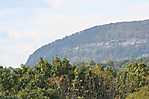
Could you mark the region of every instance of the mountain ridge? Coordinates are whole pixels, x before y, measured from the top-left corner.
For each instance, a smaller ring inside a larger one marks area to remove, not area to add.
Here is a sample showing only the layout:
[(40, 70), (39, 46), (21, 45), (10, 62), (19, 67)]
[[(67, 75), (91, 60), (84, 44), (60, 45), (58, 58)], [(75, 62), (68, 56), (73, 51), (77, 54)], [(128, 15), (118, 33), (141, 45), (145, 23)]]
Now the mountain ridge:
[[(54, 56), (58, 56), (70, 58), (72, 62), (88, 60), (101, 61), (112, 58), (114, 61), (117, 54), (118, 59), (129, 58), (129, 54), (130, 53), (126, 51), (133, 50), (134, 54), (130, 55), (130, 58), (135, 57), (139, 57), (144, 54), (148, 54), (148, 50), (149, 46), (147, 46), (149, 35), (149, 20), (144, 20), (142, 21), (122, 22), (113, 23), (101, 25), (98, 25), (75, 33), (69, 36), (67, 36), (61, 39), (59, 39), (51, 43), (45, 45), (38, 49), (31, 55), (30, 56), (26, 63), (26, 65), (27, 65), (31, 66), (36, 64), (40, 57), (42, 57), (50, 61)], [(118, 54), (125, 49), (125, 54), (124, 56), (122, 52), (119, 56)], [(135, 50), (135, 45), (140, 46), (142, 47), (136, 47), (136, 49)], [(136, 52), (140, 51), (141, 51), (140, 54)], [(116, 50), (117, 47), (118, 51), (113, 51)], [(128, 55), (128, 57), (123, 57), (127, 55)], [(140, 55), (135, 55), (136, 53)], [(113, 46), (116, 48), (112, 48)]]

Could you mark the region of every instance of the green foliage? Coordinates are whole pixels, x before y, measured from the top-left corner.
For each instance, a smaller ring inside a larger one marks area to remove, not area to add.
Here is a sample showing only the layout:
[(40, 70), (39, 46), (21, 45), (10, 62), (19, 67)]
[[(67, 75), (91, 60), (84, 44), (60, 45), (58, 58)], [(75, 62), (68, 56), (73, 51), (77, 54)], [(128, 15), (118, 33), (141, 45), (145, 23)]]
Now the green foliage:
[(129, 94), (126, 98), (127, 99), (149, 99), (149, 86), (147, 86), (140, 88), (139, 91)]
[(146, 80), (145, 77), (147, 77), (149, 69), (148, 66), (144, 65), (146, 64), (138, 63), (132, 63), (134, 64), (129, 64), (126, 68), (122, 69), (123, 70), (119, 72), (116, 79), (117, 83), (117, 91), (119, 95), (120, 93), (121, 98), (127, 97), (126, 96), (130, 93), (131, 93), (135, 91), (139, 88), (145, 85), (146, 84)]
[(96, 64), (95, 62), (86, 63), (82, 63), (77, 65), (70, 64), (69, 60), (65, 58), (63, 60), (58, 57), (54, 58), (51, 64), (41, 58), (40, 62), (33, 68), (27, 67), (23, 65), (19, 68), (6, 68), (0, 67), (0, 99), (126, 99), (143, 99), (149, 99), (149, 67), (141, 62), (139, 63), (135, 63), (127, 64), (125, 67), (118, 70), (114, 70), (113, 62), (110, 62), (107, 67), (100, 64)]

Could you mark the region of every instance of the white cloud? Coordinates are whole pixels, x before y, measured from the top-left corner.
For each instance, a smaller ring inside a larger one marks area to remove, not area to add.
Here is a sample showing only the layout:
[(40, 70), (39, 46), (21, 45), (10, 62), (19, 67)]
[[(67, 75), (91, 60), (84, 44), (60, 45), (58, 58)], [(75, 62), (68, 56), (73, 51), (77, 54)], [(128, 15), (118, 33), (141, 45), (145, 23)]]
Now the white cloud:
[(58, 8), (63, 6), (66, 0), (47, 0), (47, 2), (50, 8)]
[(21, 40), (26, 39), (38, 40), (40, 37), (40, 33), (32, 32), (12, 32), (12, 31), (8, 33), (9, 37), (9, 39), (14, 40), (18, 40), (18, 39), (20, 40), (23, 39)]
[(148, 17), (149, 19), (149, 12), (148, 14), (149, 8), (149, 3), (146, 3), (142, 4), (136, 4), (132, 6), (130, 10), (132, 11), (130, 12), (137, 16), (146, 17)]

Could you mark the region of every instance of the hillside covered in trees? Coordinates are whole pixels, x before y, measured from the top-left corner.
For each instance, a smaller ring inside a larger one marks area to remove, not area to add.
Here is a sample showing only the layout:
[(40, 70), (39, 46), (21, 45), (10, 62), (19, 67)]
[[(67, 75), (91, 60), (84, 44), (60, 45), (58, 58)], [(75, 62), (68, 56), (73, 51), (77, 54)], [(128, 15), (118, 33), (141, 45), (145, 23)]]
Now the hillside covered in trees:
[(112, 62), (109, 62), (106, 66), (102, 64), (98, 64), (92, 61), (93, 62), (75, 64), (71, 64), (68, 59), (65, 58), (61, 59), (57, 57), (53, 59), (51, 63), (47, 63), (49, 62), (41, 58), (39, 63), (34, 67), (33, 68), (22, 65), (20, 68), (6, 68), (1, 66), (0, 69), (0, 99), (149, 99), (149, 65), (145, 62), (147, 62), (147, 60), (143, 61), (131, 61), (124, 64), (118, 69), (112, 68), (114, 67)]
[(93, 60), (96, 62), (100, 62), (112, 59), (112, 60), (117, 61), (128, 59), (141, 57), (145, 57), (149, 56), (149, 28), (149, 20), (145, 20), (143, 21), (122, 22), (114, 23), (112, 23), (103, 25), (95, 26), (91, 28), (75, 33), (62, 39), (57, 40), (53, 42), (43, 46), (35, 51), (34, 53), (30, 55), (26, 63), (26, 65), (33, 66), (40, 60), (40, 57), (42, 57), (50, 62), (51, 62), (52, 58), (56, 56), (68, 58), (71, 62), (76, 63), (80, 61), (80, 62), (88, 60)]

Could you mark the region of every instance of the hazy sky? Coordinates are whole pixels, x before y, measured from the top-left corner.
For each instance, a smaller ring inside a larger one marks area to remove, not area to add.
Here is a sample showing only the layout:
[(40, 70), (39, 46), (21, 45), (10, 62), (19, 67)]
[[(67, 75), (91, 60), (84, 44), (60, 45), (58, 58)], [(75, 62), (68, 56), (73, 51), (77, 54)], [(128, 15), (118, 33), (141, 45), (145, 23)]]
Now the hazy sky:
[(149, 0), (0, 0), (0, 65), (17, 67), (20, 63), (25, 63), (29, 55), (33, 53), (35, 50), (43, 45), (51, 42), (57, 39), (81, 30), (97, 25), (113, 22), (123, 21), (140, 20), (149, 19)]

